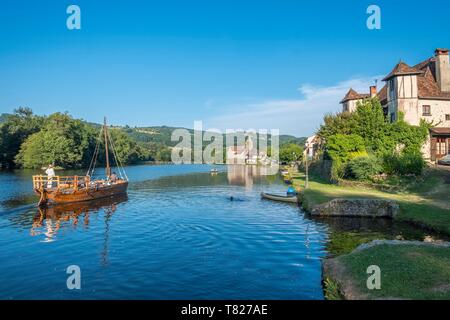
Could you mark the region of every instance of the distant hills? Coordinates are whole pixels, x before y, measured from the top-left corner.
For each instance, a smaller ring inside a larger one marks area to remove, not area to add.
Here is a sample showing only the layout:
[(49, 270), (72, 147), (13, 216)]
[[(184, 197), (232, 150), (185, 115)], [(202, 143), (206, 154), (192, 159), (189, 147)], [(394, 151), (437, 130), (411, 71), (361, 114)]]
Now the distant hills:
[[(192, 135), (195, 130), (186, 128), (179, 127), (161, 126), (140, 127), (118, 126), (113, 127), (122, 130), (133, 140), (141, 145), (154, 146), (152, 147), (160, 146), (171, 147), (175, 146), (178, 142), (171, 142), (171, 136), (172, 132), (177, 129), (187, 129)], [(306, 137), (297, 137), (290, 135), (280, 135), (279, 140), (280, 146), (293, 143), (303, 146), (306, 140)], [(0, 115), (0, 124), (5, 121), (9, 114), (5, 113)], [(93, 127), (99, 128), (101, 124), (86, 122)], [(268, 145), (270, 145), (270, 135), (268, 135)]]
[[(134, 140), (138, 142), (149, 143), (153, 143), (160, 144), (171, 147), (175, 146), (179, 142), (172, 142), (171, 139), (172, 132), (177, 129), (183, 129), (188, 130), (192, 135), (195, 131), (192, 129), (178, 127), (160, 126), (153, 126), (151, 127), (121, 127), (128, 136)], [(294, 136), (288, 135), (280, 135), (279, 140), (280, 146), (283, 145), (292, 143), (300, 145), (304, 145), (306, 138), (303, 137), (299, 138)], [(268, 134), (269, 144), (270, 144), (271, 135)], [(225, 143), (225, 136), (224, 141)]]

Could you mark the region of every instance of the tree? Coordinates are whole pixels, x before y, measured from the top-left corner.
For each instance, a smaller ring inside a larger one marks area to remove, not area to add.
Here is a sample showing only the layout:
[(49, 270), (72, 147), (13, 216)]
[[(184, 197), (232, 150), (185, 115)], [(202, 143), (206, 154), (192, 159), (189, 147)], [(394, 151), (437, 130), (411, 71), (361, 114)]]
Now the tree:
[(367, 156), (363, 138), (355, 134), (346, 135), (342, 134), (336, 134), (328, 138), (326, 145), (325, 156), (332, 160), (331, 175), (331, 180), (337, 180), (343, 177), (345, 173), (345, 166), (348, 161), (355, 158), (363, 156)]
[(70, 168), (81, 167), (87, 164), (90, 159), (88, 150), (94, 147), (95, 136), (94, 131), (83, 122), (79, 120), (75, 120), (67, 114), (55, 113), (47, 118), (43, 127), (40, 131), (29, 136), (22, 145), (19, 152), (16, 157), (16, 163), (25, 168), (39, 168), (45, 165), (52, 164), (66, 168)]
[(111, 136), (115, 150), (117, 154), (118, 159), (123, 165), (136, 163), (141, 160), (145, 160), (143, 151), (139, 145), (134, 141), (125, 133), (119, 129), (113, 129), (115, 130), (110, 130)]
[[(407, 159), (411, 164), (404, 170), (389, 170), (389, 172), (404, 174), (409, 171), (414, 173), (418, 172), (423, 159), (420, 151), (428, 136), (430, 125), (423, 120), (418, 127), (404, 122), (403, 114), (399, 112), (399, 119), (392, 123), (386, 120), (383, 110), (378, 98), (371, 98), (358, 103), (356, 111), (351, 113), (346, 112), (341, 114), (325, 116), (324, 123), (319, 129), (318, 134), (324, 142), (325, 154), (333, 161), (332, 174), (335, 178), (342, 175), (345, 164), (360, 152), (372, 154), (379, 159), (383, 159), (385, 168), (389, 167), (386, 159), (392, 162), (395, 157)], [(350, 150), (355, 147), (360, 150)]]
[(165, 147), (163, 148), (157, 152), (156, 159), (157, 160), (163, 162), (170, 162), (171, 160), (171, 151), (169, 148)]
[(0, 127), (0, 167), (6, 167), (11, 168), (15, 166), (15, 157), (19, 151), (22, 144), (30, 135), (39, 131), (43, 123), (43, 118), (41, 117), (35, 116), (30, 108), (25, 108), (21, 107), (15, 110), (14, 109), (14, 114), (5, 116), (5, 122)]
[(396, 142), (392, 140), (389, 133), (390, 125), (386, 119), (381, 105), (378, 98), (372, 98), (359, 103), (353, 116), (354, 130), (351, 132), (363, 137), (366, 148), (376, 154), (383, 154), (394, 148)]
[(302, 147), (296, 144), (292, 143), (287, 143), (289, 144), (283, 145), (280, 148), (279, 157), (281, 162), (285, 162), (288, 163), (292, 162), (299, 161), (302, 159), (303, 149)]
[(354, 133), (356, 124), (355, 121), (354, 114), (347, 112), (339, 113), (335, 115), (329, 114), (325, 115), (324, 120), (324, 124), (321, 125), (317, 134), (324, 142), (331, 136), (338, 134), (349, 134)]
[(347, 161), (356, 157), (366, 155), (366, 150), (363, 138), (360, 136), (355, 134), (347, 135), (339, 134), (335, 134), (337, 135), (330, 136), (327, 142), (326, 147), (326, 154), (331, 160), (343, 163)]

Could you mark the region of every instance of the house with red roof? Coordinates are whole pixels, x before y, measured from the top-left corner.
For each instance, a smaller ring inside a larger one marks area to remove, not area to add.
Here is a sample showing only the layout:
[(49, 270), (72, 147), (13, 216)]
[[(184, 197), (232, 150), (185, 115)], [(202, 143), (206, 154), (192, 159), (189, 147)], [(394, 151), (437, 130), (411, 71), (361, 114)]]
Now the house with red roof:
[(432, 125), (428, 140), (422, 150), (426, 159), (434, 161), (450, 153), (450, 74), (449, 49), (436, 49), (434, 56), (414, 66), (410, 66), (403, 61), (399, 62), (383, 80), (386, 83), (378, 93), (376, 86), (370, 87), (369, 94), (361, 94), (351, 88), (342, 101), (343, 112), (355, 112), (358, 102), (368, 98), (377, 96), (382, 104), (385, 115), (392, 122), (397, 120), (400, 112), (403, 113), (405, 121), (412, 125), (419, 125), (422, 118)]

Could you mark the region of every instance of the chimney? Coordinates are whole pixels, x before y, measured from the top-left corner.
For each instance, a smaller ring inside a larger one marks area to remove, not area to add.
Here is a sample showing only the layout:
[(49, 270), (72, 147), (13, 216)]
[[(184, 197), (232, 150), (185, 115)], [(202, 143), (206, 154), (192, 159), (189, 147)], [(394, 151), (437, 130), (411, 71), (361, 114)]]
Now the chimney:
[(442, 92), (450, 92), (450, 76), (449, 53), (449, 49), (436, 49), (435, 53), (436, 59), (436, 76), (439, 87)]
[(370, 97), (373, 98), (377, 95), (377, 86), (370, 86)]

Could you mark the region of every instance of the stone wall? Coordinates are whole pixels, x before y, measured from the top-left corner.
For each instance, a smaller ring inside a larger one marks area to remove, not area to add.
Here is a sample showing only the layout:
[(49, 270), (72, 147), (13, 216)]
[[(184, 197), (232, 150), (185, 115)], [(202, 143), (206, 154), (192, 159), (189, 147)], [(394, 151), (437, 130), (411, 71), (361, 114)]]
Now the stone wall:
[(335, 199), (330, 202), (313, 207), (311, 211), (311, 215), (316, 216), (334, 216), (357, 217), (375, 217), (394, 218), (399, 212), (399, 206), (395, 201), (371, 199)]

